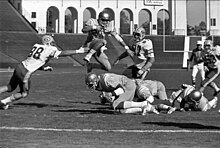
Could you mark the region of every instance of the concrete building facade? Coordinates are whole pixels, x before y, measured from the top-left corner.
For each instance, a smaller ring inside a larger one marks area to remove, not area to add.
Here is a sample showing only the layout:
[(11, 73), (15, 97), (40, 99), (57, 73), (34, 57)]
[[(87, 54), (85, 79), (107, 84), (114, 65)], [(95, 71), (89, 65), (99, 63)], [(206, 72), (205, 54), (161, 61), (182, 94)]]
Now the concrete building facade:
[[(132, 34), (132, 32), (136, 27), (145, 25), (148, 31), (147, 31), (149, 35), (167, 34), (178, 35), (187, 35), (187, 0), (9, 0), (27, 20), (37, 29), (39, 33), (45, 33), (49, 32), (60, 33), (82, 33), (81, 30), (85, 21), (91, 17), (97, 19), (98, 15), (101, 11), (105, 10), (109, 12), (112, 18), (112, 22), (115, 26), (117, 31), (123, 34)], [(206, 14), (207, 31), (212, 35), (220, 35), (220, 1), (216, 0), (205, 0), (206, 6), (206, 10), (204, 10)]]

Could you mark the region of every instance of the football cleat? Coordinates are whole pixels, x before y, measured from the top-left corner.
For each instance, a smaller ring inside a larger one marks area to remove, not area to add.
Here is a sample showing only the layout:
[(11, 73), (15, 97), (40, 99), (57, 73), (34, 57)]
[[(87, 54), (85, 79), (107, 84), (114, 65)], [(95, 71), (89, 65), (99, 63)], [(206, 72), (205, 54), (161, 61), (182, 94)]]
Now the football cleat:
[(176, 109), (176, 107), (169, 107), (167, 114), (172, 114)]
[(159, 114), (158, 110), (147, 101), (145, 101), (145, 104), (142, 110), (142, 115), (144, 116), (148, 113), (150, 113)]
[(10, 107), (9, 106), (8, 104), (5, 104), (0, 101), (0, 110), (6, 110)]

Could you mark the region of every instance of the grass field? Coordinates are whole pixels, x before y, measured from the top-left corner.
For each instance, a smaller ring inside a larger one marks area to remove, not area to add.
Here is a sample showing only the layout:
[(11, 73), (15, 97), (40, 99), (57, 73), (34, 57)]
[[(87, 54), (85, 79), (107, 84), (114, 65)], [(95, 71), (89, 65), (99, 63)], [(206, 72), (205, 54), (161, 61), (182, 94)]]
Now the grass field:
[[(177, 111), (170, 115), (163, 113), (157, 115), (153, 114), (149, 114), (145, 116), (137, 115), (124, 115), (114, 112), (106, 105), (100, 105), (97, 92), (91, 93), (84, 83), (84, 76), (86, 71), (84, 67), (74, 67), (72, 68), (63, 68), (55, 69), (51, 72), (37, 72), (32, 77), (32, 86), (28, 97), (12, 104), (8, 110), (0, 110), (0, 147), (5, 148), (94, 148), (153, 148), (157, 147), (162, 148), (181, 148), (185, 147), (202, 148), (216, 148), (220, 146), (220, 122), (219, 105), (214, 109), (207, 112), (187, 112), (183, 113)], [(161, 70), (153, 69), (148, 78), (160, 80), (166, 85), (168, 95), (176, 88), (181, 84), (190, 82), (190, 72), (181, 69), (177, 70)], [(0, 84), (3, 85), (7, 83), (12, 73), (10, 72), (0, 72)], [(120, 73), (123, 68), (115, 68), (112, 72)], [(206, 93), (209, 97), (213, 90), (207, 89)], [(4, 94), (0, 96), (2, 99), (9, 94)]]

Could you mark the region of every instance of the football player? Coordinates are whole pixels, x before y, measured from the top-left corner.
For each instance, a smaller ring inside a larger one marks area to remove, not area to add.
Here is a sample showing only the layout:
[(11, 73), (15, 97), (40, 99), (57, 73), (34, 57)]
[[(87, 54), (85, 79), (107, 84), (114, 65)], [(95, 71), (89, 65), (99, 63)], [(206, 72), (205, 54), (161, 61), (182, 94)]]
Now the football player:
[(205, 79), (202, 83), (202, 85), (200, 89), (201, 92), (205, 92), (204, 91), (207, 86), (211, 86), (214, 90), (214, 96), (216, 96), (220, 91), (220, 89), (214, 81), (219, 75), (220, 73), (220, 46), (218, 45), (217, 45), (214, 47), (212, 47), (212, 41), (210, 40), (206, 40), (204, 44), (205, 52), (203, 57), (204, 61), (205, 69)]
[(8, 85), (0, 87), (0, 94), (4, 93), (5, 92), (11, 92), (15, 90), (18, 85), (20, 87), (20, 91), (0, 101), (0, 109), (6, 109), (8, 108), (10, 103), (26, 97), (28, 96), (30, 88), (30, 79), (33, 73), (40, 69), (45, 70), (51, 70), (51, 68), (49, 67), (43, 67), (51, 58), (55, 58), (74, 55), (78, 53), (74, 50), (62, 50), (58, 47), (56, 45), (54, 40), (52, 36), (48, 35), (44, 35), (42, 38), (42, 44), (34, 44), (27, 58), (23, 61), (17, 65), (9, 82)]
[[(99, 13), (98, 20), (91, 18), (86, 22), (84, 28), (83, 26), (82, 32), (87, 33), (88, 33), (88, 36), (84, 44), (79, 50), (86, 52), (88, 51), (88, 53), (84, 58), (87, 64), (87, 71), (88, 73), (92, 71), (92, 69), (96, 68), (97, 69), (102, 69), (106, 71), (108, 71), (111, 69), (111, 65), (106, 54), (103, 52), (107, 49), (106, 47), (107, 41), (106, 43), (105, 37), (106, 35), (110, 35), (114, 37), (127, 51), (129, 48), (125, 43), (120, 35), (115, 31), (115, 27), (113, 27), (109, 13), (105, 11), (103, 11)], [(98, 63), (90, 63), (90, 60), (92, 56), (93, 56)]]
[[(138, 99), (138, 101), (142, 101), (146, 100), (150, 103), (153, 103), (154, 101), (154, 97), (155, 97), (161, 100), (168, 100), (165, 87), (163, 83), (159, 81), (153, 80), (144, 80), (136, 79), (135, 81), (137, 86), (136, 89), (136, 95)], [(169, 115), (177, 109), (174, 107), (163, 104), (154, 105), (156, 106), (154, 107), (159, 111), (165, 110)]]
[(180, 111), (184, 111), (186, 110), (186, 105), (188, 106), (187, 108), (190, 110), (197, 111), (201, 111), (206, 112), (206, 111), (216, 107), (218, 99), (216, 96), (210, 101), (205, 97), (203, 93), (198, 90), (197, 90), (191, 85), (183, 84), (179, 90), (172, 93), (171, 96), (172, 101), (173, 99), (173, 103), (174, 105), (176, 100), (179, 104), (180, 102)]
[(130, 79), (123, 75), (121, 75), (110, 73), (106, 73), (99, 75), (94, 74), (96, 73), (90, 73), (86, 76), (85, 81), (86, 85), (93, 91), (95, 90), (98, 91), (105, 92), (106, 96), (104, 97), (108, 97), (111, 102), (111, 106), (112, 106), (114, 110), (119, 111), (122, 113), (142, 113), (142, 115), (146, 115), (146, 113), (151, 112), (158, 114), (158, 112), (155, 108), (155, 107), (151, 105), (148, 101), (136, 102), (133, 101), (135, 93), (136, 87), (136, 85), (134, 81)]
[(203, 50), (202, 45), (202, 41), (198, 40), (200, 41), (197, 41), (197, 46), (196, 48), (192, 50), (192, 53), (189, 59), (189, 62), (188, 69), (190, 69), (190, 62), (192, 62), (193, 66), (192, 74), (191, 76), (192, 84), (195, 88), (196, 86), (196, 77), (198, 72), (200, 72), (200, 74), (202, 81), (206, 78), (205, 77), (204, 62), (202, 56)]
[(123, 75), (125, 75), (130, 78), (135, 78), (144, 79), (147, 75), (149, 72), (152, 65), (155, 61), (153, 46), (152, 42), (150, 39), (146, 39), (145, 36), (145, 29), (142, 27), (138, 28), (133, 32), (133, 38), (130, 40), (129, 45), (129, 50), (126, 51), (119, 56), (115, 61), (113, 65), (117, 64), (120, 60), (128, 56), (130, 56), (132, 59), (134, 63), (134, 65), (128, 67), (123, 73)]

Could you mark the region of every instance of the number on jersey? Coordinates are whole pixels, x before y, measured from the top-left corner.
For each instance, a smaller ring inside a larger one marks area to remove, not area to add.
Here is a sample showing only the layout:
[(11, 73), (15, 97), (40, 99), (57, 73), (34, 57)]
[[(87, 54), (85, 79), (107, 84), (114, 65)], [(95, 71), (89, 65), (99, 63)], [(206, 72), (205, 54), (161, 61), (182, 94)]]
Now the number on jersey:
[(41, 55), (41, 54), (44, 50), (44, 48), (40, 47), (36, 47), (34, 46), (31, 50), (31, 51), (28, 56), (29, 57), (33, 57), (35, 59), (39, 59)]

